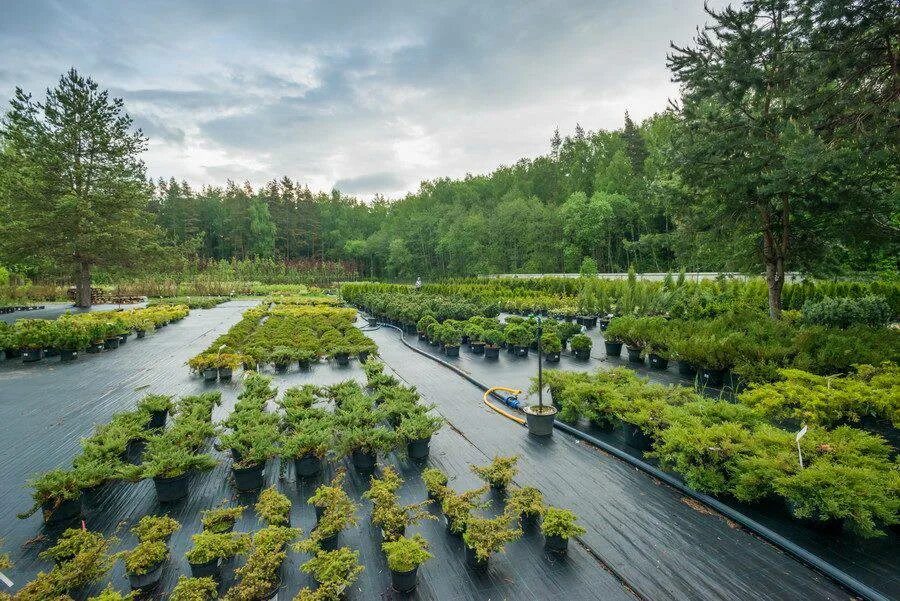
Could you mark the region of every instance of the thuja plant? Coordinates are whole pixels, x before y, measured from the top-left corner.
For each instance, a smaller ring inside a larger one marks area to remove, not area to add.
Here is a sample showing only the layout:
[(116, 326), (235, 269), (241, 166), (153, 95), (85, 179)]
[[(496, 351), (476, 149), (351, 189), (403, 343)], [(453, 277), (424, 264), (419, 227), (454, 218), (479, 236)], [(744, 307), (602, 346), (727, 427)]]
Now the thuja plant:
[(228, 508), (220, 508), (203, 511), (201, 515), (201, 523), (205, 531), (221, 534), (232, 531), (236, 522), (246, 509), (245, 505)]
[(505, 489), (510, 484), (517, 473), (516, 465), (518, 460), (518, 456), (495, 456), (491, 463), (486, 466), (471, 466), (472, 471), (492, 487), (498, 489)]
[(218, 583), (211, 577), (195, 578), (182, 575), (171, 592), (169, 597), (169, 601), (214, 601), (218, 595)]
[(258, 516), (265, 522), (270, 525), (288, 525), (290, 521), (291, 501), (283, 494), (278, 491), (272, 486), (262, 491), (255, 506), (255, 510)]
[(130, 530), (141, 542), (156, 541), (166, 541), (170, 538), (172, 534), (179, 530), (181, 525), (174, 519), (166, 515), (164, 516), (143, 516), (136, 525)]

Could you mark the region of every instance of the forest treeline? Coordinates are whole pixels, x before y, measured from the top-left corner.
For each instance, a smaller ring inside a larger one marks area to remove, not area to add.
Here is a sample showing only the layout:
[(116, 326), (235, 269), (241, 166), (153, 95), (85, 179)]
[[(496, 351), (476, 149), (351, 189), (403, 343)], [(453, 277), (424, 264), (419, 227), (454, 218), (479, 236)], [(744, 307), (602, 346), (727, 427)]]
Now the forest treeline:
[(675, 208), (687, 193), (664, 160), (676, 121), (668, 112), (636, 124), (626, 115), (623, 130), (587, 132), (577, 125), (573, 135), (562, 137), (555, 131), (548, 154), (496, 169), (492, 174), (424, 182), (418, 191), (392, 203), (380, 197), (367, 204), (340, 192), (316, 193), (287, 177), (254, 190), (249, 184), (193, 189), (185, 182), (157, 180), (151, 210), (173, 243), (188, 244), (202, 259), (259, 258), (338, 260), (355, 260), (362, 276), (402, 278), (441, 275), (470, 275), (501, 272), (544, 272), (579, 271), (585, 258), (592, 258), (601, 271), (625, 270), (630, 264), (641, 270), (662, 271), (680, 266), (715, 269), (719, 267), (693, 251), (674, 221)]

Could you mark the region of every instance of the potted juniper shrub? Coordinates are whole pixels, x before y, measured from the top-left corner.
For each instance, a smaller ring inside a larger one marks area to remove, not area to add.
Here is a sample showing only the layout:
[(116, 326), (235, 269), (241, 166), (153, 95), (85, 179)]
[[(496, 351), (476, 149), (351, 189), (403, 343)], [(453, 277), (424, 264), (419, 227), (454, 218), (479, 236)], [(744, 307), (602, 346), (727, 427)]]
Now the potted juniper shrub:
[(439, 344), (438, 334), (442, 326), (439, 322), (435, 321), (428, 324), (426, 328), (426, 333), (428, 342), (433, 346)]
[(143, 469), (144, 477), (153, 479), (159, 501), (164, 503), (177, 501), (187, 496), (189, 481), (191, 474), (199, 470), (211, 470), (218, 462), (209, 454), (197, 454), (190, 449), (182, 447), (172, 435), (166, 434), (149, 439), (144, 456)]
[(449, 490), (447, 486), (448, 482), (448, 477), (440, 470), (436, 468), (426, 468), (421, 472), (421, 477), (427, 492), (428, 499), (441, 502)]
[(211, 509), (203, 511), (201, 515), (201, 523), (204, 530), (210, 532), (217, 534), (225, 534), (233, 531), (236, 522), (247, 508), (241, 505), (236, 507)]
[[(53, 546), (40, 553), (39, 558), (53, 561), (55, 566), (48, 575), (50, 580), (57, 581), (52, 589), (41, 590), (36, 596), (30, 588), (41, 589), (43, 583), (35, 582), (26, 585), (15, 598), (25, 600), (43, 600), (49, 597), (56, 598), (50, 591), (56, 588), (60, 593), (65, 591), (69, 594), (57, 598), (66, 599), (78, 595), (86, 586), (104, 579), (112, 568), (116, 560), (116, 555), (109, 553), (110, 548), (118, 544), (117, 538), (106, 538), (100, 533), (80, 528), (69, 528), (64, 531)], [(0, 569), (5, 570), (9, 568), (8, 556), (4, 554), (0, 556)]]
[(444, 351), (447, 357), (459, 357), (459, 352), (462, 341), (462, 334), (454, 325), (446, 324), (440, 329), (439, 338), (440, 342), (444, 345)]
[(488, 485), (479, 488), (457, 493), (447, 487), (442, 491), (441, 508), (445, 516), (448, 531), (452, 534), (461, 535), (465, 530), (467, 522), (473, 510), (486, 508), (491, 503), (480, 499), (488, 489)]
[(418, 320), (416, 327), (419, 340), (424, 341), (428, 340), (428, 327), (432, 324), (437, 323), (437, 321), (433, 315), (427, 314)]
[(473, 516), (468, 518), (463, 538), (466, 548), (466, 559), (469, 566), (478, 571), (482, 571), (486, 569), (491, 555), (498, 552), (502, 552), (506, 543), (516, 540), (521, 536), (522, 532), (519, 528), (511, 528), (510, 519), (505, 513), (491, 519)]
[(122, 319), (118, 318), (114, 318), (108, 322), (109, 326), (107, 337), (104, 342), (104, 348), (107, 350), (117, 349), (122, 342), (122, 335), (127, 333), (127, 327)]
[(364, 497), (371, 500), (373, 504), (371, 517), (373, 524), (380, 526), (382, 539), (386, 541), (395, 540), (404, 535), (408, 527), (416, 524), (424, 519), (436, 519), (424, 508), (428, 501), (406, 505), (400, 504), (399, 499), (396, 493), (403, 481), (392, 468), (386, 467), (383, 471), (381, 478), (372, 477), (369, 490), (364, 493)]
[(100, 320), (91, 322), (88, 326), (91, 338), (91, 342), (87, 348), (88, 353), (96, 354), (104, 350), (105, 346), (104, 342), (111, 329), (111, 324)]
[(337, 444), (338, 453), (343, 456), (351, 456), (354, 467), (360, 472), (371, 472), (374, 468), (377, 461), (377, 455), (379, 451), (386, 452), (395, 448), (397, 443), (397, 436), (395, 432), (382, 427), (355, 427), (340, 433)]
[(224, 444), (224, 447), (232, 450), (239, 449), (240, 457), (232, 462), (232, 474), (236, 489), (241, 492), (256, 490), (263, 486), (265, 469), (267, 461), (275, 456), (277, 451), (274, 442), (277, 438), (277, 432), (267, 426), (260, 426), (247, 433), (246, 443), (237, 447)]
[(483, 337), (484, 333), (484, 329), (475, 323), (468, 323), (465, 328), (465, 332), (469, 339), (469, 347), (472, 352), (477, 355), (484, 355), (485, 343)]
[(218, 583), (212, 577), (189, 577), (182, 575), (179, 578), (169, 597), (169, 601), (215, 601), (218, 596)]
[(406, 442), (408, 457), (413, 460), (423, 460), (428, 457), (430, 441), (433, 434), (439, 430), (443, 423), (443, 419), (439, 417), (428, 415), (424, 410), (405, 417), (401, 421), (396, 431), (399, 439)]
[(179, 530), (182, 526), (176, 520), (167, 515), (160, 516), (152, 515), (148, 515), (141, 518), (131, 531), (141, 542), (156, 541), (162, 541), (167, 543), (173, 534)]
[(258, 516), (269, 525), (290, 526), (290, 513), (292, 504), (288, 498), (277, 490), (273, 485), (262, 491), (254, 508)]
[(286, 556), (285, 548), (288, 543), (299, 535), (299, 530), (283, 526), (268, 526), (257, 531), (253, 536), (245, 564), (234, 571), (238, 583), (233, 585), (224, 598), (228, 601), (261, 600), (270, 600), (276, 598), (280, 587), (282, 566)]
[(132, 590), (150, 590), (156, 587), (159, 583), (164, 565), (169, 555), (169, 550), (165, 542), (158, 540), (141, 541), (135, 548), (125, 553), (124, 562), (126, 571)]
[(480, 478), (489, 484), (492, 490), (499, 492), (505, 491), (517, 473), (516, 465), (518, 460), (518, 455), (511, 456), (495, 456), (490, 464), (483, 466), (470, 466), (472, 471)]
[(288, 370), (293, 363), (299, 361), (297, 354), (297, 350), (291, 347), (281, 345), (273, 348), (269, 354), (268, 359), (274, 366), (278, 372), (284, 372)]
[(623, 340), (617, 336), (615, 332), (611, 332), (606, 328), (604, 339), (604, 344), (607, 357), (613, 357), (618, 358), (620, 357), (623, 344)]
[(214, 364), (217, 370), (217, 375), (220, 381), (225, 382), (231, 381), (234, 371), (240, 367), (244, 361), (244, 357), (236, 353), (220, 353), (215, 356), (215, 360)]
[(585, 532), (584, 528), (576, 524), (577, 518), (575, 514), (568, 510), (551, 507), (547, 507), (544, 511), (541, 526), (541, 530), (545, 537), (545, 546), (548, 551), (558, 554), (566, 554), (568, 546), (568, 542), (571, 537), (578, 536)]
[(138, 319), (133, 322), (133, 326), (137, 339), (141, 339), (145, 338), (147, 333), (154, 331), (155, 327), (153, 320), (149, 319)]
[(309, 574), (318, 582), (320, 589), (329, 591), (327, 598), (339, 599), (343, 597), (344, 592), (355, 582), (364, 568), (359, 563), (359, 552), (345, 547), (333, 550), (320, 550), (315, 553), (314, 557), (301, 565), (300, 569)]
[(213, 382), (217, 380), (218, 376), (218, 370), (215, 364), (215, 354), (200, 354), (188, 360), (188, 366), (195, 372), (202, 375), (204, 381), (209, 382)]
[(307, 502), (314, 506), (317, 520), (316, 527), (311, 531), (309, 539), (301, 544), (305, 552), (313, 552), (316, 548), (332, 549), (336, 548), (339, 535), (345, 529), (358, 523), (356, 512), (357, 507), (343, 489), (342, 484), (344, 472), (339, 472), (330, 484), (319, 486)]
[(516, 488), (510, 491), (506, 503), (506, 511), (512, 516), (518, 519), (522, 528), (534, 526), (544, 512), (543, 496), (540, 490), (534, 487), (527, 486), (520, 488)]
[(17, 516), (22, 520), (34, 514), (39, 508), (42, 512), (44, 522), (48, 524), (69, 521), (79, 517), (82, 510), (81, 500), (82, 496), (81, 484), (76, 472), (56, 469), (45, 473), (36, 478), (29, 481), (29, 485), (33, 490), (32, 495), (34, 502), (33, 506), (27, 511)]
[(21, 350), (22, 361), (27, 363), (40, 361), (44, 356), (44, 349), (49, 346), (51, 339), (51, 321), (42, 319), (21, 319), (16, 322), (15, 327), (16, 344)]
[(657, 370), (664, 370), (668, 368), (669, 357), (671, 356), (671, 352), (669, 348), (669, 342), (670, 336), (663, 318), (656, 318), (648, 318), (642, 321), (643, 335), (645, 342), (644, 352), (647, 356), (650, 367)]
[(499, 357), (500, 345), (504, 338), (503, 334), (500, 330), (493, 328), (484, 330), (482, 337), (485, 343), (484, 352), (485, 359), (498, 359)]
[(293, 460), (296, 475), (300, 478), (310, 478), (321, 472), (323, 461), (330, 448), (333, 437), (332, 425), (324, 420), (304, 420), (291, 432), (285, 434), (281, 447), (281, 454), (283, 458)]
[(419, 533), (410, 538), (402, 536), (396, 540), (382, 543), (382, 548), (386, 556), (388, 566), (391, 571), (392, 587), (399, 592), (404, 593), (414, 590), (417, 585), (417, 572), (420, 565), (433, 557), (428, 550), (428, 542)]
[(205, 530), (192, 536), (193, 546), (186, 554), (192, 576), (196, 578), (210, 577), (218, 579), (222, 560), (228, 559), (246, 551), (250, 542), (250, 537), (246, 534), (230, 532), (224, 533), (215, 533)]
[(529, 347), (534, 338), (533, 334), (528, 328), (521, 324), (515, 324), (508, 325), (505, 331), (505, 337), (507, 343), (515, 355), (521, 357), (526, 357), (528, 354)]
[(586, 334), (578, 334), (573, 336), (570, 342), (571, 349), (576, 359), (581, 360), (587, 360), (589, 359), (592, 346), (592, 341)]
[(90, 332), (87, 325), (60, 318), (54, 326), (53, 346), (58, 349), (61, 360), (65, 362), (74, 361), (78, 356), (78, 352), (86, 348), (90, 343)]
[(560, 359), (560, 355), (562, 350), (562, 342), (555, 332), (550, 331), (542, 334), (540, 343), (542, 352), (544, 353), (545, 359), (548, 363), (558, 363)]
[(353, 351), (353, 347), (350, 345), (342, 342), (333, 346), (331, 353), (336, 362), (340, 366), (345, 366), (349, 365), (349, 358)]
[(172, 410), (173, 404), (170, 396), (164, 395), (152, 394), (147, 396), (138, 403), (138, 409), (149, 414), (150, 418), (147, 424), (147, 429), (156, 429), (161, 428), (165, 425), (168, 413)]

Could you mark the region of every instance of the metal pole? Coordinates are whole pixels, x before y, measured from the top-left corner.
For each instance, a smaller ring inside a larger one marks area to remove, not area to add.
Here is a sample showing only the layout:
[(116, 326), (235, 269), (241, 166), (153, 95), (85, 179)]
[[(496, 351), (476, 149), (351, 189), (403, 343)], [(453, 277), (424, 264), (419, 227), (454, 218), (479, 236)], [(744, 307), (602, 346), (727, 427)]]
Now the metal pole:
[(538, 363), (539, 405), (541, 413), (543, 413), (542, 390), (542, 343), (541, 339), (542, 333), (542, 322), (541, 317), (539, 314), (537, 317), (538, 357)]

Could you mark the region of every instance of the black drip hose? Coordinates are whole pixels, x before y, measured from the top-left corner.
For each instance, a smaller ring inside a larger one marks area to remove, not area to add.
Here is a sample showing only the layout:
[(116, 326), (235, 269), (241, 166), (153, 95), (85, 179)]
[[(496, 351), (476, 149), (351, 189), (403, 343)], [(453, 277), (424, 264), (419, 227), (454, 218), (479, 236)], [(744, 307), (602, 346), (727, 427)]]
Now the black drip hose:
[[(655, 478), (664, 482), (686, 496), (705, 505), (738, 524), (812, 568), (825, 575), (855, 595), (870, 601), (890, 601), (887, 597), (814, 554), (729, 506), (710, 496), (693, 490), (671, 475), (605, 442), (557, 420), (553, 423), (555, 428), (593, 445)], [(418, 348), (408, 343), (401, 328), (385, 323), (377, 324), (393, 328), (400, 332), (400, 340), (408, 348), (450, 369), (485, 392), (490, 388), (456, 366)], [(637, 591), (610, 567), (612, 573), (637, 594)], [(598, 557), (589, 546), (584, 544), (593, 555)]]

